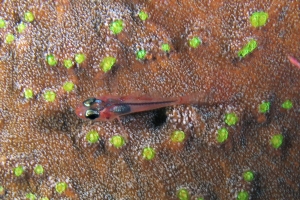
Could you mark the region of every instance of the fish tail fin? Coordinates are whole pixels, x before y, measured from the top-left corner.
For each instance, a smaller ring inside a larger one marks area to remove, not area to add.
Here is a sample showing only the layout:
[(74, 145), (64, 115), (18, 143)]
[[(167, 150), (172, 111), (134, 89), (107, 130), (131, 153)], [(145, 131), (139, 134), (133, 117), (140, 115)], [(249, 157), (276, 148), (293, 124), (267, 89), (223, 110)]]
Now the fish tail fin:
[(212, 94), (209, 92), (196, 92), (194, 93), (185, 95), (180, 97), (178, 101), (178, 104), (183, 104), (187, 105), (188, 104), (193, 104), (195, 105), (200, 104), (208, 104), (213, 98), (212, 99)]

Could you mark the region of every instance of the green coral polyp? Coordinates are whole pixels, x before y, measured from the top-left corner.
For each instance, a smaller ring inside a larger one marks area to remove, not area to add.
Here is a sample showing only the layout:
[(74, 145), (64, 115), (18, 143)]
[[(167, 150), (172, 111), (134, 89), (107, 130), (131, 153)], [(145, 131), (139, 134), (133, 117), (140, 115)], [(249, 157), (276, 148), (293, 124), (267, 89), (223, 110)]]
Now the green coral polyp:
[(24, 168), (21, 166), (17, 166), (19, 167), (15, 167), (13, 170), (14, 175), (18, 177), (22, 175), (24, 172)]
[(259, 27), (264, 26), (266, 23), (268, 19), (268, 13), (264, 12), (257, 12), (253, 13), (250, 17), (250, 22), (252, 26), (256, 28)]
[(143, 158), (147, 160), (151, 160), (155, 157), (155, 153), (156, 154), (154, 149), (150, 147), (147, 147), (143, 149), (142, 154)]
[(26, 28), (26, 26), (22, 21), (17, 27), (17, 29), (18, 33), (22, 33)]
[(193, 37), (193, 38), (189, 40), (189, 46), (193, 48), (197, 48), (202, 42), (200, 38), (198, 37)]
[(271, 144), (273, 148), (277, 149), (282, 146), (283, 140), (284, 138), (282, 134), (275, 134), (277, 135), (273, 135), (270, 141)]
[(283, 102), (282, 107), (283, 108), (288, 110), (292, 108), (293, 106), (293, 104), (291, 100), (287, 100)]
[(186, 200), (190, 199), (189, 193), (187, 189), (179, 189), (177, 193), (177, 195), (178, 199), (182, 200)]
[(249, 170), (243, 173), (243, 177), (245, 181), (250, 182), (254, 179), (254, 173), (251, 171)]
[(24, 16), (24, 20), (27, 22), (33, 22), (35, 18), (32, 12), (28, 11), (26, 12), (25, 12)]
[(26, 199), (33, 200), (37, 199), (36, 198), (36, 196), (32, 193), (27, 193), (26, 195)]
[(259, 107), (259, 112), (262, 113), (267, 113), (270, 109), (270, 102), (264, 102), (260, 104)]
[(56, 192), (59, 192), (57, 193), (61, 194), (66, 191), (67, 187), (68, 187), (67, 183), (63, 182), (60, 182), (56, 184), (55, 188)]
[(122, 20), (117, 20), (113, 21), (110, 25), (110, 30), (114, 33), (112, 34), (117, 34), (121, 33), (124, 27), (123, 27), (124, 25)]
[(48, 102), (53, 102), (56, 98), (56, 93), (52, 91), (46, 91), (44, 94), (44, 99)]
[(235, 124), (238, 122), (238, 118), (236, 114), (234, 113), (227, 113), (225, 116), (225, 123), (229, 126), (237, 125)]
[(106, 57), (101, 61), (100, 66), (102, 70), (106, 73), (106, 72), (110, 71), (116, 62), (116, 58), (112, 57), (108, 56), (110, 57)]
[(170, 52), (170, 45), (166, 43), (164, 43), (163, 45), (162, 43), (161, 49), (165, 52), (167, 53)]
[(8, 33), (5, 38), (5, 42), (8, 44), (10, 44), (14, 41), (15, 37), (13, 34), (9, 33)]
[(69, 92), (71, 92), (74, 88), (74, 83), (70, 82), (66, 82), (63, 86), (64, 91)]
[(0, 196), (4, 195), (5, 194), (5, 190), (3, 186), (0, 186)]
[(83, 63), (84, 62), (86, 58), (84, 54), (80, 53), (81, 54), (76, 54), (75, 57), (75, 62), (79, 64)]
[(218, 132), (217, 135), (217, 140), (220, 144), (221, 143), (225, 142), (228, 138), (229, 133), (227, 129), (228, 128), (222, 128), (217, 131)]
[(140, 11), (138, 15), (139, 15), (139, 18), (143, 21), (147, 20), (149, 16), (148, 15), (146, 12), (142, 11)]
[(257, 41), (253, 39), (252, 39), (238, 52), (238, 56), (243, 58), (254, 51), (257, 47)]
[(124, 137), (117, 135), (115, 136), (114, 136), (110, 139), (110, 143), (116, 148), (120, 148), (121, 147), (125, 144), (125, 140)]
[(246, 191), (240, 191), (237, 196), (237, 200), (248, 200), (249, 198), (249, 193)]
[(44, 169), (42, 165), (36, 165), (34, 169), (34, 172), (38, 175), (42, 175), (44, 173)]
[(49, 65), (51, 66), (55, 66), (57, 64), (57, 60), (53, 54), (50, 54), (46, 56), (46, 60)]
[(2, 19), (0, 19), (0, 28), (5, 28), (6, 26), (6, 21)]
[(91, 131), (89, 131), (86, 135), (86, 140), (90, 143), (96, 143), (99, 139), (100, 137), (97, 131), (93, 130)]
[(65, 59), (63, 62), (65, 67), (68, 69), (72, 67), (74, 64), (74, 62), (70, 59)]
[(33, 92), (31, 89), (25, 89), (24, 91), (24, 95), (26, 99), (30, 99), (33, 98), (34, 93)]
[(185, 137), (185, 133), (184, 132), (180, 130), (175, 130), (177, 131), (172, 132), (171, 137), (171, 141), (174, 142), (179, 142), (179, 143), (184, 141)]
[(144, 50), (139, 50), (136, 54), (137, 59), (142, 60), (144, 60), (146, 57), (147, 52)]

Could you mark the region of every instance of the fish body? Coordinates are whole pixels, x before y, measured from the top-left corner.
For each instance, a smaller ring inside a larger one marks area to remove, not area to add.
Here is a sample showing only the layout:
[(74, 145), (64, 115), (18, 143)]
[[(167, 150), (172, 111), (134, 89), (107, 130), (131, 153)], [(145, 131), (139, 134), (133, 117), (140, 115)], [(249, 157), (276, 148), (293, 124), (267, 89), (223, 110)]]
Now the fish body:
[(120, 117), (126, 115), (139, 112), (148, 111), (165, 107), (182, 104), (186, 104), (190, 101), (188, 97), (171, 98), (155, 98), (140, 96), (141, 97), (128, 96), (124, 96), (120, 97), (116, 96), (109, 96), (106, 95), (96, 98), (93, 97), (86, 100), (76, 108), (76, 112), (77, 116), (83, 119), (90, 119), (96, 121), (110, 121)]

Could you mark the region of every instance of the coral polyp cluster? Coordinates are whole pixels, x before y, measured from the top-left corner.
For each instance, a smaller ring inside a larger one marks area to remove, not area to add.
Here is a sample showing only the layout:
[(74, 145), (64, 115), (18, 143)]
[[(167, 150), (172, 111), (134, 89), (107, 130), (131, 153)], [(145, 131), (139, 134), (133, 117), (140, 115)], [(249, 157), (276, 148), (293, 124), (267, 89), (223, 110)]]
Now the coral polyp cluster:
[[(176, 0), (150, 1), (127, 0), (111, 1), (58, 0), (52, 1), (21, 0), (17, 1), (0, 1), (0, 198), (8, 199), (297, 199), (300, 195), (299, 189), (300, 131), (299, 105), (300, 71), (298, 67), (300, 39), (296, 24), (300, 22), (299, 1), (180, 1)], [(178, 97), (185, 99), (184, 104), (125, 116), (117, 120), (105, 122), (85, 121), (76, 116), (74, 109), (86, 99), (109, 94), (157, 97), (163, 98)]]

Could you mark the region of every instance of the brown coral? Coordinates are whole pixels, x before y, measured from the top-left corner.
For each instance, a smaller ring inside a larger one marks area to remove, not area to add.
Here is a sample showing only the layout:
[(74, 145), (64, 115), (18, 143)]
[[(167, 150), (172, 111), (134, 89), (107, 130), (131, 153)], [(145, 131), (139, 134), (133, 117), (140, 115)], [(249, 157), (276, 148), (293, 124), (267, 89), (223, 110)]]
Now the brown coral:
[[(288, 54), (299, 59), (299, 1), (250, 1), (246, 2), (196, 1), (178, 1), (172, 0), (156, 1), (81, 1), (59, 0), (53, 1), (1, 1), (0, 18), (6, 20), (6, 27), (0, 29), (0, 131), (1, 164), (0, 184), (5, 190), (0, 195), (5, 199), (24, 198), (29, 192), (39, 197), (81, 199), (176, 199), (177, 191), (182, 188), (187, 189), (191, 198), (202, 197), (209, 199), (227, 199), (235, 197), (241, 189), (248, 191), (251, 199), (296, 199), (299, 195), (299, 105), (300, 71), (288, 62)], [(114, 92), (120, 95), (144, 94), (174, 97), (197, 93), (206, 95), (198, 105), (180, 106), (132, 115), (122, 118), (125, 134), (117, 122), (97, 122), (83, 121), (74, 114), (74, 107), (88, 97), (101, 95)], [(224, 116), (230, 112), (235, 112), (240, 119), (236, 125), (228, 127), (230, 135), (225, 145), (215, 142), (216, 131), (225, 125)], [(175, 128), (184, 130), (188, 134), (183, 146), (175, 150), (168, 145), (170, 135)], [(251, 27), (249, 16), (256, 11), (266, 11), (270, 16), (265, 26), (258, 28)], [(98, 65), (105, 56), (114, 56), (117, 60), (113, 70), (104, 75)], [(244, 58), (239, 58), (236, 53), (252, 38), (258, 42), (258, 48)], [(109, 137), (122, 133), (126, 139), (126, 145), (115, 152), (109, 145)], [(87, 59), (81, 64), (76, 64), (70, 69), (64, 68), (63, 59), (73, 59), (76, 53), (83, 53)], [(15, 27), (24, 20), (25, 11), (33, 12), (35, 19), (32, 23), (26, 22), (26, 29), (19, 34)], [(124, 31), (114, 36), (109, 27), (110, 23), (118, 18), (124, 21)], [(283, 146), (276, 150), (269, 144), (271, 136), (281, 132), (284, 137)], [(88, 144), (84, 135), (91, 130), (97, 130), (102, 138), (95, 144)], [(142, 149), (148, 146), (154, 147), (157, 156), (151, 161), (144, 160), (141, 154)], [(271, 101), (271, 110), (262, 118), (257, 106), (264, 101)], [(250, 184), (242, 180), (242, 173), (247, 170), (254, 170), (256, 179)], [(198, 48), (191, 48), (187, 41), (195, 36), (201, 37), (202, 43)], [(55, 185), (59, 182), (66, 182), (69, 188), (62, 194), (55, 192)], [(56, 98), (53, 103), (44, 100), (44, 91), (56, 91)], [(76, 90), (67, 93), (61, 88), (66, 81), (73, 81)], [(12, 171), (15, 166), (23, 166), (26, 172), (17, 178)], [(49, 66), (45, 58), (52, 53), (58, 61), (56, 66)], [(143, 49), (148, 53), (145, 60), (136, 60), (136, 52)], [(287, 98), (293, 102), (293, 108), (286, 110), (280, 106)], [(46, 172), (40, 176), (33, 172), (36, 164), (42, 165)], [(33, 89), (34, 96), (31, 100), (24, 97), (24, 89)], [(149, 19), (143, 21), (137, 16), (141, 9), (149, 14)], [(170, 54), (163, 52), (160, 47), (165, 42), (171, 46)], [(4, 41), (8, 33), (14, 34), (15, 39), (10, 45)]]

